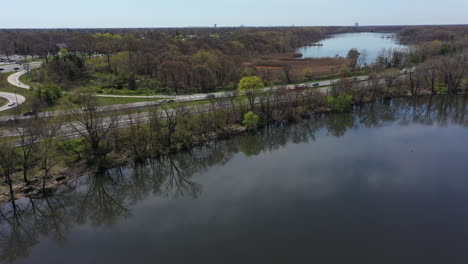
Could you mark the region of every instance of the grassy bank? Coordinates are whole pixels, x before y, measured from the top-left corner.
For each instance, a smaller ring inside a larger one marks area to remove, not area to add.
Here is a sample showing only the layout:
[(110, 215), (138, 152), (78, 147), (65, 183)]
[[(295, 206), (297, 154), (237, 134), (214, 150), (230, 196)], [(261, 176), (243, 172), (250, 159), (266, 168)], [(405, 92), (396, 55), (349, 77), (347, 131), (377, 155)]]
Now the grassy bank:
[(1, 107), (7, 104), (8, 102), (8, 100), (4, 98), (0, 97), (0, 107)]

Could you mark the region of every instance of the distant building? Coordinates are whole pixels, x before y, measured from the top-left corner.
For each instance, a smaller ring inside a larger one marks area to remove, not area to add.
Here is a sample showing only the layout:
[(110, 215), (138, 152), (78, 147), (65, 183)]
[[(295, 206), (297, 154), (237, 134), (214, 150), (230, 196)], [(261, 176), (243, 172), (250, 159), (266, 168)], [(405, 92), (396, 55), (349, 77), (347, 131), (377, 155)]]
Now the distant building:
[(357, 21), (355, 24), (355, 28), (358, 29), (359, 27), (359, 23)]

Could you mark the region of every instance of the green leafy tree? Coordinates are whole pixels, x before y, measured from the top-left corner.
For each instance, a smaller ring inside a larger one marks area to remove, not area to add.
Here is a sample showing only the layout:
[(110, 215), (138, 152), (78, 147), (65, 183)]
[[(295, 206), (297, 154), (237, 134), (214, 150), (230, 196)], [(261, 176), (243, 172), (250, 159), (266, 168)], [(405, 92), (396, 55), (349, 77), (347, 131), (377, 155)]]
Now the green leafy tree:
[(60, 54), (64, 56), (69, 54), (69, 51), (67, 49), (63, 48), (61, 48), (59, 52)]
[(254, 105), (256, 96), (261, 90), (264, 86), (264, 84), (260, 78), (256, 76), (252, 76), (250, 77), (245, 77), (241, 79), (238, 86), (238, 90), (246, 94), (248, 98), (251, 109), (252, 110), (254, 109)]
[(312, 69), (308, 68), (306, 68), (303, 73), (304, 75), (304, 79), (308, 81), (311, 81), (313, 78)]
[(447, 86), (443, 83), (437, 83), (435, 86), (434, 90), (438, 93), (447, 93), (449, 90)]
[(60, 87), (56, 85), (51, 84), (41, 87), (37, 88), (36, 93), (36, 97), (42, 102), (50, 106), (51, 106), (55, 105), (62, 96), (62, 91)]
[(94, 35), (96, 39), (96, 50), (107, 57), (108, 71), (112, 73), (111, 61), (110, 59), (112, 55), (120, 50), (122, 45), (122, 37), (119, 35), (113, 35), (109, 33), (107, 33), (101, 34), (99, 33)]
[(349, 77), (351, 73), (350, 69), (347, 67), (343, 67), (342, 69), (341, 67), (340, 74), (343, 77)]
[(339, 111), (344, 111), (350, 107), (352, 102), (352, 96), (345, 93), (342, 93), (335, 97), (333, 96), (328, 96), (327, 99), (329, 104), (334, 110)]
[(244, 115), (243, 125), (249, 130), (253, 130), (257, 128), (259, 121), (259, 116), (255, 114), (251, 111), (250, 111)]

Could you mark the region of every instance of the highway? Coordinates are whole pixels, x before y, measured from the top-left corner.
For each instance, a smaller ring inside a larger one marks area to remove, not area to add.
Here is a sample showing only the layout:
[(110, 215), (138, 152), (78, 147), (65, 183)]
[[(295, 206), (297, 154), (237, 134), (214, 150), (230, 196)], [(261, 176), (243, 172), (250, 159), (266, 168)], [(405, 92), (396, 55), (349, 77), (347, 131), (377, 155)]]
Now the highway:
[[(25, 64), (18, 64), (14, 63), (12, 64), (0, 64), (0, 69), (4, 69), (2, 70), (0, 70), (0, 73), (7, 73), (11, 72), (27, 70), (24, 68)], [(36, 61), (38, 62), (31, 62), (29, 63), (29, 67), (30, 69), (35, 68), (40, 66), (42, 62), (40, 61)]]

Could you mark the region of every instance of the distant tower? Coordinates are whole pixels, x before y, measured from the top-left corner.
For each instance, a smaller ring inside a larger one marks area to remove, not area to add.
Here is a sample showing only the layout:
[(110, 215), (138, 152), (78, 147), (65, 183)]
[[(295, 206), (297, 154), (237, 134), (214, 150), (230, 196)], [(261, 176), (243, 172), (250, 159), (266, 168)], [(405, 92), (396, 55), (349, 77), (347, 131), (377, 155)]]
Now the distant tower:
[(217, 24), (214, 24), (214, 28), (217, 28)]
[(359, 23), (357, 21), (355, 24), (355, 29), (358, 29), (359, 27)]

